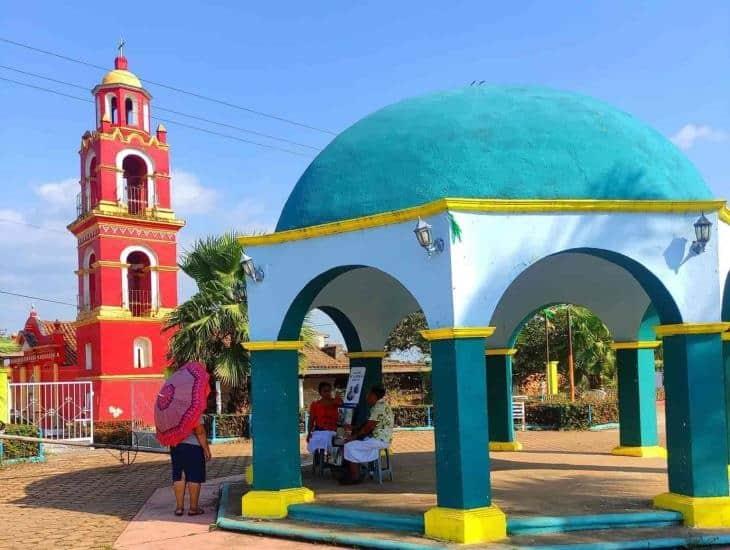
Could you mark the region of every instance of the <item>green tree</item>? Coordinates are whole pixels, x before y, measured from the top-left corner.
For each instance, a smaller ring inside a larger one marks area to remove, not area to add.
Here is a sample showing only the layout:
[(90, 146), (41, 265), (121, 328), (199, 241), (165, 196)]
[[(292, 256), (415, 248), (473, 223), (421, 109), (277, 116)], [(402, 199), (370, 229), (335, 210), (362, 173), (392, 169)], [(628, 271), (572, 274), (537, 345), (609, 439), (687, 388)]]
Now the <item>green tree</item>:
[[(240, 262), (243, 249), (233, 232), (198, 240), (189, 251), (184, 254), (179, 264), (182, 271), (195, 281), (198, 291), (186, 301), (178, 306), (168, 317), (165, 330), (174, 330), (170, 343), (168, 357), (173, 367), (177, 368), (189, 361), (201, 361), (216, 379), (236, 390), (236, 401), (245, 401), (245, 397), (240, 394), (248, 387), (249, 355), (240, 345), (248, 340), (248, 324), (246, 278)], [(302, 327), (301, 338), (308, 346), (315, 346), (316, 332), (306, 319)], [(306, 370), (306, 356), (302, 352), (299, 357), (300, 371)]]
[(240, 262), (243, 249), (233, 232), (218, 236), (210, 236), (195, 242), (191, 250), (183, 255), (179, 264), (182, 271), (193, 279), (197, 286), (197, 292), (173, 311), (167, 319), (166, 330), (174, 330), (170, 343), (168, 357), (173, 367), (178, 368), (189, 361), (201, 361), (216, 378), (231, 387), (246, 387), (249, 359), (241, 344), (248, 340), (248, 320), (245, 276)]
[(420, 310), (408, 315), (397, 324), (386, 341), (385, 347), (386, 351), (407, 350), (413, 347), (419, 348), (423, 354), (430, 354), (430, 344), (421, 336), (420, 331), (428, 328), (424, 313)]
[[(612, 384), (615, 378), (615, 356), (610, 347), (612, 339), (608, 330), (599, 318), (584, 307), (563, 304), (547, 308), (548, 326), (548, 336), (550, 340), (550, 360), (560, 361), (560, 372), (566, 375), (568, 339), (566, 307), (571, 308), (576, 386), (586, 389)], [(517, 339), (516, 346), (518, 351), (513, 364), (514, 373), (518, 381), (533, 373), (544, 373), (546, 357), (545, 309), (525, 324)]]

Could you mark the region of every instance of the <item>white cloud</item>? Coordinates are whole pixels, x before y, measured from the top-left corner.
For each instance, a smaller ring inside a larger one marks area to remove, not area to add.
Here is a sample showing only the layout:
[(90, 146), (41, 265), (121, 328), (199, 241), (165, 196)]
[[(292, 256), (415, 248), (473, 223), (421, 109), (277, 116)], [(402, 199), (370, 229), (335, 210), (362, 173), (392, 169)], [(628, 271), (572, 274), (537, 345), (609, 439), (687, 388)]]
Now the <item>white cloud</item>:
[(671, 141), (682, 150), (688, 150), (692, 148), (697, 141), (701, 141), (722, 142), (728, 140), (730, 136), (728, 132), (714, 128), (708, 125), (700, 125), (689, 123), (684, 126), (671, 137)]
[(231, 208), (226, 214), (227, 221), (233, 226), (238, 233), (247, 234), (253, 234), (273, 232), (276, 224), (278, 212), (273, 212), (270, 207), (264, 203), (255, 199), (249, 198), (240, 201)]
[(41, 184), (35, 188), (35, 192), (38, 197), (52, 206), (56, 208), (72, 208), (75, 204), (75, 197), (80, 191), (80, 187), (77, 179), (71, 178), (67, 178), (59, 181), (45, 183)]
[(217, 200), (217, 193), (215, 189), (209, 188), (202, 185), (196, 175), (182, 170), (174, 170), (171, 174), (172, 198), (172, 205), (176, 212), (183, 217), (189, 214), (203, 214), (211, 212), (214, 208)]

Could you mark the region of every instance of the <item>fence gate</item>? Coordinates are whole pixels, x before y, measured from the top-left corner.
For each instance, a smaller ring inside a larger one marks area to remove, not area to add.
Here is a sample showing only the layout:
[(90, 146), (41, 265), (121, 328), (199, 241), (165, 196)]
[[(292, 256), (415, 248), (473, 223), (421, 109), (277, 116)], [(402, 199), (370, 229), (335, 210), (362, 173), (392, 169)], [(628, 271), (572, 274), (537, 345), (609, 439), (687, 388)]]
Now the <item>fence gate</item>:
[(93, 393), (92, 382), (49, 382), (9, 383), (9, 413), (10, 423), (35, 426), (43, 438), (59, 440), (87, 441), (93, 443)]

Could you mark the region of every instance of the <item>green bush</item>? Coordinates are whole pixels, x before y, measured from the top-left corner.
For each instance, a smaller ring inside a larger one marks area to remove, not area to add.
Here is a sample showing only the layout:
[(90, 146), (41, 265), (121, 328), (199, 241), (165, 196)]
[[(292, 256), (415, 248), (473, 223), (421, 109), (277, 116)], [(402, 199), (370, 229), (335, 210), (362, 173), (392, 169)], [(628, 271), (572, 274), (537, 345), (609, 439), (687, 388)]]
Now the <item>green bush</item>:
[(423, 427), (428, 426), (428, 407), (426, 406), (414, 405), (416, 406), (398, 406), (392, 408), (394, 415), (394, 423), (396, 427)]
[(593, 425), (610, 423), (618, 421), (618, 407), (616, 401), (578, 401), (574, 403), (557, 401), (549, 402), (528, 402), (525, 407), (526, 423), (559, 430), (586, 430)]
[(598, 425), (618, 422), (618, 402), (614, 400), (608, 400), (606, 401), (602, 401), (591, 403), (592, 415), (592, 425)]
[[(4, 450), (2, 460), (9, 460), (36, 457), (40, 455), (40, 443), (36, 442), (31, 442), (8, 440), (3, 440), (3, 446)], [(40, 432), (36, 426), (28, 424), (8, 424), (5, 428), (5, 434), (32, 437), (40, 437)]]
[(209, 438), (213, 437), (213, 419), (215, 416), (216, 422), (216, 438), (250, 438), (249, 414), (231, 414), (211, 415), (209, 414), (204, 416), (206, 430)]
[(96, 422), (94, 426), (94, 443), (117, 445), (132, 445), (132, 425), (131, 421), (104, 421)]

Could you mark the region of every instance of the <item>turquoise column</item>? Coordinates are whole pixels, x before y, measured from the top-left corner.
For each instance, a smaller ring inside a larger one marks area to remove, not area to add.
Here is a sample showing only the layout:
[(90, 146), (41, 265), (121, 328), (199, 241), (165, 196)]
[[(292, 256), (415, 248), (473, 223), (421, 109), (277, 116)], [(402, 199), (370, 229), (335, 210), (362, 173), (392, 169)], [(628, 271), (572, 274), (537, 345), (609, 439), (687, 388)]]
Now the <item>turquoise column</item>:
[(488, 327), (480, 328), (442, 329), (423, 331), (424, 337), (431, 341), (433, 399), (434, 407), (437, 507), (425, 512), (426, 535), (436, 538), (465, 543), (482, 542), (504, 538), (506, 531), (506, 519), (503, 513), (491, 503), (490, 466), (488, 447), (487, 381), (484, 359), (485, 338), (494, 331)]
[(619, 431), (620, 445), (611, 452), (616, 455), (652, 458), (666, 457), (666, 450), (658, 445), (655, 380), (654, 349), (661, 344), (657, 341), (638, 341), (636, 342), (617, 342), (613, 344), (616, 355), (618, 382), (618, 399), (620, 427)]
[(679, 511), (683, 514), (686, 525), (700, 527), (730, 527), (730, 500), (728, 489), (728, 453), (725, 384), (725, 367), (723, 363), (721, 333), (729, 325), (720, 323), (669, 325), (657, 327), (657, 332), (663, 339), (665, 370), (666, 407), (669, 493), (657, 496), (654, 500), (655, 506)]
[(369, 408), (366, 401), (368, 392), (371, 387), (377, 384), (382, 384), (382, 361), (385, 353), (381, 351), (366, 351), (362, 352), (353, 352), (349, 353), (350, 367), (366, 367), (365, 376), (359, 402), (354, 413), (354, 425), (358, 426), (363, 424), (367, 421), (369, 414)]
[(251, 416), (253, 440), (253, 490), (245, 494), (242, 501), (242, 514), (248, 517), (275, 518), (286, 517), (289, 504), (313, 501), (313, 493), (302, 486), (301, 476), (298, 395), (298, 350), (301, 346), (300, 342), (248, 342), (243, 346), (251, 352)]
[(726, 412), (727, 437), (728, 443), (728, 450), (729, 454), (728, 459), (728, 463), (730, 466), (730, 332), (726, 332), (721, 335), (723, 351), (723, 360), (725, 379)]
[(489, 451), (518, 451), (522, 449), (522, 445), (516, 441), (512, 409), (512, 356), (516, 350), (511, 348), (491, 349), (486, 351), (486, 366), (488, 417)]

